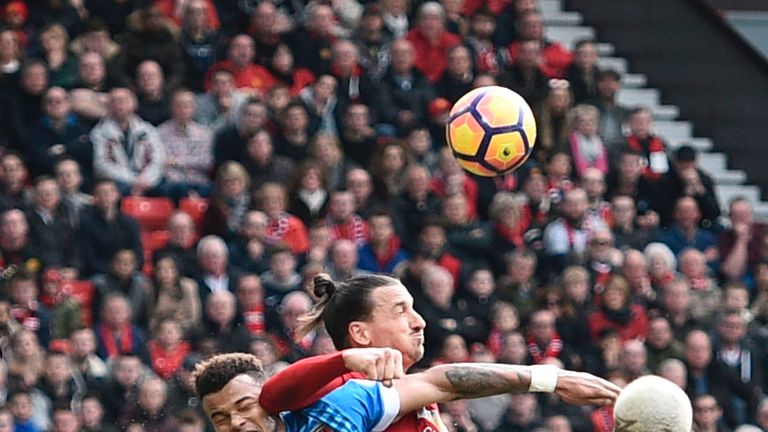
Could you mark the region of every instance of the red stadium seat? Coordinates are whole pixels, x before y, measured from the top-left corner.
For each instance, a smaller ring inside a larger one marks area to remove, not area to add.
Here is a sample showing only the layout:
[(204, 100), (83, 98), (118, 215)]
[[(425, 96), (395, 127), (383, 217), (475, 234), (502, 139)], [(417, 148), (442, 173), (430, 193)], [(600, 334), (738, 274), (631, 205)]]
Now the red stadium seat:
[(170, 199), (158, 197), (157, 198), (149, 197), (124, 197), (121, 206), (122, 211), (136, 219), (142, 230), (151, 231), (165, 228), (169, 217), (174, 210), (174, 204)]
[(158, 231), (141, 232), (141, 240), (143, 251), (144, 261), (144, 265), (141, 271), (147, 275), (152, 275), (152, 259), (155, 251), (166, 246), (170, 236), (170, 232), (165, 230), (156, 230)]
[(202, 225), (203, 219), (209, 205), (209, 200), (205, 198), (182, 198), (179, 203), (179, 208), (183, 211), (191, 216), (199, 230)]
[(76, 280), (72, 281), (65, 281), (63, 284), (63, 289), (76, 301), (81, 305), (81, 315), (84, 325), (89, 326), (93, 325), (92, 308), (95, 288), (91, 281), (85, 280)]

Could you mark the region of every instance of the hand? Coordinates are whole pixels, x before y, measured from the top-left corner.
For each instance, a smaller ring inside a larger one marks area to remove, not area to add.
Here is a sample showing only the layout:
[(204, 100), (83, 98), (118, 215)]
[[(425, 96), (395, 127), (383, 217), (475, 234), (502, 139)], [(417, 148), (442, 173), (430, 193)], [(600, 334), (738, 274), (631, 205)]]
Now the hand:
[(742, 240), (748, 240), (750, 235), (751, 228), (749, 224), (743, 223), (735, 223), (732, 228), (735, 235), (737, 239)]
[(557, 384), (555, 392), (561, 399), (567, 403), (577, 405), (608, 405), (613, 404), (621, 391), (621, 388), (606, 380), (587, 373), (564, 370), (559, 371)]
[(638, 226), (642, 228), (647, 230), (654, 229), (659, 226), (660, 218), (657, 212), (653, 211), (649, 211), (643, 215), (637, 216), (637, 222)]
[(404, 371), (402, 361), (402, 354), (397, 350), (389, 348), (354, 348), (342, 351), (342, 356), (346, 368), (352, 371), (363, 373), (367, 379), (381, 381), (387, 386), (391, 386), (393, 379), (398, 379), (404, 377)]

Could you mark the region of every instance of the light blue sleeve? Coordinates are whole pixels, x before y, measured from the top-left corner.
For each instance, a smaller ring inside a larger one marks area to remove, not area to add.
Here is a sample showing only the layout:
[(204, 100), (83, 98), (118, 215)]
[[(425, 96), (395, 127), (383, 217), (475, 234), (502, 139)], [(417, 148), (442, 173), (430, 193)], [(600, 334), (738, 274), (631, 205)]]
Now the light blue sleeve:
[(321, 424), (336, 432), (377, 432), (384, 431), (396, 418), (400, 408), (400, 399), (396, 389), (383, 386), (380, 382), (361, 380), (350, 380), (342, 386), (325, 396), (314, 404), (303, 410), (303, 414), (308, 424)]

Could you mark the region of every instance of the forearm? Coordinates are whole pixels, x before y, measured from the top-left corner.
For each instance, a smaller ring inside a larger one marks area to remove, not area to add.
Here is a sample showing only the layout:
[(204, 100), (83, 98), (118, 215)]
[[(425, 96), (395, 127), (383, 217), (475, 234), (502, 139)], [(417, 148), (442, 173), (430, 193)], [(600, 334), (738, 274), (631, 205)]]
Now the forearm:
[(732, 279), (739, 279), (745, 272), (748, 259), (748, 242), (738, 239), (737, 239), (730, 251), (723, 261), (720, 267), (721, 271), (728, 277)]
[(260, 397), (260, 403), (268, 412), (277, 413), (284, 411), (297, 410), (310, 405), (322, 396), (321, 392), (328, 383), (350, 371), (346, 368), (341, 351), (333, 354), (311, 357), (298, 361), (269, 379), (264, 385)]
[(451, 395), (451, 399), (463, 399), (478, 398), (505, 393), (522, 393), (528, 391), (531, 383), (531, 370), (530, 366), (514, 365), (489, 364), (457, 363), (439, 366), (425, 372), (426, 378), (434, 385), (447, 394)]
[(516, 365), (486, 364), (459, 363), (437, 366), (424, 372), (412, 375), (408, 375), (401, 380), (395, 380), (395, 386), (400, 396), (401, 404), (400, 415), (404, 414), (431, 403), (443, 403), (459, 399), (467, 399), (478, 398), (507, 393), (521, 393), (529, 391), (531, 383), (531, 367)]

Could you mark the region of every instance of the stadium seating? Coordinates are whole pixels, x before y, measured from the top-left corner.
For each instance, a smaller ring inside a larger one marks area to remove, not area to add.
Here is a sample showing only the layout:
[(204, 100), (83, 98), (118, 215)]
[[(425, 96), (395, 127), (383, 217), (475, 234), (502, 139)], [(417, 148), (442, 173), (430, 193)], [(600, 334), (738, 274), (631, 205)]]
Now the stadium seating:
[(165, 228), (169, 217), (174, 210), (174, 206), (173, 201), (168, 198), (156, 197), (125, 197), (122, 201), (121, 207), (122, 211), (136, 219), (143, 231), (151, 231)]

